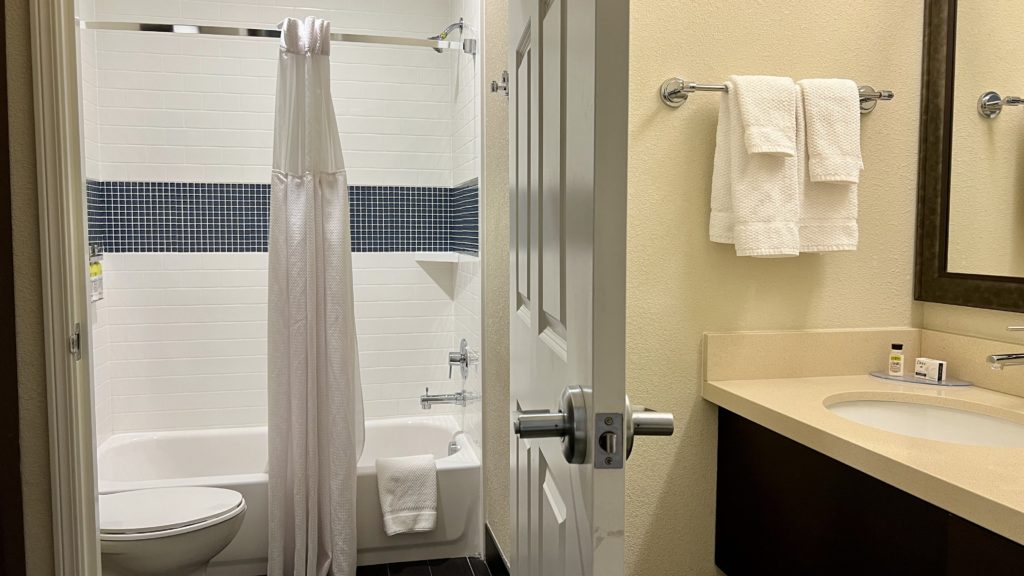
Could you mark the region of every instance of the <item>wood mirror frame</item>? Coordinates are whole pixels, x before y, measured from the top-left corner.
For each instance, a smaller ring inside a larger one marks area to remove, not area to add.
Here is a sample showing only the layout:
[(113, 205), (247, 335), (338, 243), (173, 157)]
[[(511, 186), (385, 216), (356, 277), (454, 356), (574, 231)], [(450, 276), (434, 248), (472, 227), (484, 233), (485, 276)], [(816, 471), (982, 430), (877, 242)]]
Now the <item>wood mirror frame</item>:
[(1018, 312), (1024, 312), (1024, 277), (995, 276), (948, 272), (949, 216), (955, 57), (957, 0), (926, 0), (923, 57), (920, 147), (917, 214), (917, 233), (915, 267), (915, 300)]

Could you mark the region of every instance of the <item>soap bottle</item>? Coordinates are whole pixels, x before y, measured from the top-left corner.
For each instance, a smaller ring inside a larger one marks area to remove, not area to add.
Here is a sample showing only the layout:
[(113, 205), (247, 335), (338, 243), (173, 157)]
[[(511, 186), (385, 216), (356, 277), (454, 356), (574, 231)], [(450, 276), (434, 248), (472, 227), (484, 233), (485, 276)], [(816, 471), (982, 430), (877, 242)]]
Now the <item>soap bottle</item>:
[(899, 343), (893, 343), (890, 350), (888, 366), (888, 372), (890, 376), (903, 376), (904, 372), (904, 361), (903, 344)]
[(95, 302), (104, 298), (103, 289), (103, 270), (102, 263), (103, 255), (102, 248), (97, 244), (89, 244), (89, 251), (90, 256), (89, 263), (89, 273), (90, 301)]

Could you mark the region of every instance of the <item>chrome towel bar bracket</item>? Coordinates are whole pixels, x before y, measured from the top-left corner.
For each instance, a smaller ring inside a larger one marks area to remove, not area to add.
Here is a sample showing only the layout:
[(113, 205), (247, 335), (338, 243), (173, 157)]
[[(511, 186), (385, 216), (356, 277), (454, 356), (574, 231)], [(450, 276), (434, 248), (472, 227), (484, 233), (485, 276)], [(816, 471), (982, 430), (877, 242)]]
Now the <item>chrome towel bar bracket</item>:
[(994, 91), (987, 91), (979, 98), (977, 107), (980, 115), (985, 118), (989, 119), (993, 119), (1000, 115), (1004, 107), (1009, 106), (1020, 106), (1024, 105), (1024, 98), (1017, 96), (1013, 96), (1001, 97), (999, 93)]
[[(700, 92), (728, 92), (727, 86), (723, 84), (703, 84), (687, 81), (681, 78), (675, 77), (664, 81), (660, 88), (660, 96), (663, 104), (676, 109), (686, 102), (691, 93)], [(865, 114), (873, 111), (878, 101), (888, 101), (894, 99), (894, 93), (889, 90), (876, 90), (870, 86), (859, 86), (861, 114)]]

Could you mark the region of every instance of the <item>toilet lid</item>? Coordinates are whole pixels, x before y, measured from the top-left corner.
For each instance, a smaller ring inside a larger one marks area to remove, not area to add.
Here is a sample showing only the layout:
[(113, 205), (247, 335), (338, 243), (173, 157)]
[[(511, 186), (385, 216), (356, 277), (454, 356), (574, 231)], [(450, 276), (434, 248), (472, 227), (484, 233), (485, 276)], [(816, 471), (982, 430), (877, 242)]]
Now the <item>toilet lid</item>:
[(234, 510), (243, 504), (242, 494), (232, 490), (207, 487), (177, 487), (136, 490), (99, 496), (100, 533), (135, 534), (170, 530), (206, 521)]

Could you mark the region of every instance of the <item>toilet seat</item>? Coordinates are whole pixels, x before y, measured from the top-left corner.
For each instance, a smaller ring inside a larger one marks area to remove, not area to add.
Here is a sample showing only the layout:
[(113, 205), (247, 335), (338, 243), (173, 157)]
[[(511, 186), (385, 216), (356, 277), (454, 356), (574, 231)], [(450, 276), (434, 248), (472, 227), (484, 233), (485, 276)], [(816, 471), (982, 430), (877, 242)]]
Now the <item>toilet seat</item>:
[(166, 537), (198, 530), (223, 522), (243, 512), (246, 506), (241, 494), (232, 490), (206, 487), (177, 487), (146, 489), (99, 496), (100, 540), (137, 540)]

